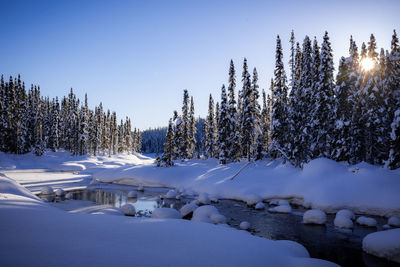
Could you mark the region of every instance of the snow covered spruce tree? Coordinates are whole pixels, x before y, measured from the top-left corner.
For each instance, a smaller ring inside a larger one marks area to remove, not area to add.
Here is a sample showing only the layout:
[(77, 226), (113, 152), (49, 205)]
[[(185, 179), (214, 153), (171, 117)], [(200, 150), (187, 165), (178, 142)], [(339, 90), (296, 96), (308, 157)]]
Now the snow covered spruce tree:
[(195, 111), (194, 108), (194, 104), (193, 97), (191, 97), (190, 104), (189, 118), (188, 125), (188, 141), (187, 158), (191, 159), (192, 158), (195, 156), (196, 140), (196, 135), (197, 131), (195, 115), (194, 116)]
[(228, 156), (229, 154), (228, 150), (229, 126), (230, 121), (229, 114), (226, 91), (225, 89), (225, 85), (223, 85), (221, 89), (221, 102), (218, 123), (218, 133), (219, 155), (219, 162), (222, 164), (226, 164), (229, 160)]
[(210, 93), (209, 102), (208, 114), (207, 116), (204, 131), (203, 139), (203, 143), (204, 157), (207, 158), (211, 158), (216, 157), (216, 145), (215, 126), (214, 105), (214, 101), (211, 94)]
[(172, 166), (174, 165), (173, 158), (175, 153), (174, 142), (174, 136), (173, 123), (171, 118), (169, 121), (169, 123), (167, 133), (165, 140), (164, 147), (164, 151), (161, 159), (162, 163), (162, 165), (167, 166)]
[(283, 56), (281, 44), (281, 41), (278, 34), (277, 38), (276, 51), (276, 60), (274, 74), (274, 87), (272, 93), (272, 102), (273, 100), (271, 119), (271, 143), (269, 148), (270, 152), (272, 158), (282, 157), (286, 160), (288, 160), (287, 152), (287, 143), (288, 121), (287, 98), (287, 84), (283, 61)]
[[(320, 61), (320, 65), (318, 69), (318, 80), (317, 78), (313, 98), (314, 102), (311, 123), (314, 130), (313, 138), (312, 152), (313, 157), (330, 157), (331, 155), (333, 143), (332, 136), (335, 115), (334, 114), (335, 101), (334, 94), (334, 78), (333, 73), (334, 69), (333, 62), (333, 58), (331, 46), (327, 32), (325, 32), (321, 49)], [(317, 65), (319, 60), (316, 56), (313, 61), (313, 66)]]

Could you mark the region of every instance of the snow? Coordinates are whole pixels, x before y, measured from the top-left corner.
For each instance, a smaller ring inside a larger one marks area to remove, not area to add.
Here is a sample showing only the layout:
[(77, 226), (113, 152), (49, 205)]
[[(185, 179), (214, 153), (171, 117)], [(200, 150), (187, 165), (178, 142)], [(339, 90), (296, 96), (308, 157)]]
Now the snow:
[(303, 218), (303, 223), (306, 224), (325, 224), (326, 220), (326, 215), (323, 211), (316, 209), (312, 209), (314, 210), (309, 210), (304, 213)]
[[(301, 204), (308, 208), (320, 209), (326, 212), (333, 213), (341, 209), (349, 209), (359, 214), (365, 214), (385, 216), (400, 216), (400, 199), (398, 195), (400, 188), (400, 170), (389, 170), (381, 167), (363, 163), (351, 166), (323, 158), (315, 159), (304, 165), (303, 169), (293, 167), (278, 160), (274, 161), (265, 160), (249, 163), (233, 180), (229, 179), (248, 163), (246, 162), (231, 163), (226, 165), (220, 165), (216, 159), (195, 159), (182, 162), (178, 160), (173, 168), (156, 168), (153, 159), (137, 154), (130, 155), (124, 154), (112, 156), (81, 156), (73, 157), (67, 152), (47, 152), (43, 157), (37, 157), (32, 154), (20, 155), (12, 155), (0, 153), (0, 171), (19, 182), (28, 183), (32, 176), (32, 168), (37, 171), (38, 180), (48, 181), (46, 185), (53, 185), (53, 181), (67, 179), (71, 181), (63, 190), (88, 185), (93, 178), (97, 179), (101, 182), (108, 182), (136, 186), (179, 188), (183, 191), (198, 195), (204, 193), (223, 199), (233, 199), (247, 202), (250, 197), (255, 195), (263, 199), (298, 199)], [(69, 171), (56, 178), (50, 171), (62, 171)], [(24, 175), (23, 171), (28, 171), (31, 176)], [(351, 172), (350, 169), (357, 169), (357, 172)], [(32, 183), (26, 186), (35, 187)], [(80, 170), (79, 174), (73, 173)]]
[(216, 207), (211, 205), (207, 205), (199, 207), (195, 210), (194, 210), (193, 214), (192, 221), (205, 222), (203, 223), (226, 224), (226, 220), (225, 216), (221, 215)]
[(221, 214), (212, 214), (210, 217), (210, 218), (214, 224), (226, 224), (227, 220), (225, 216)]
[(356, 222), (361, 225), (369, 227), (376, 227), (377, 223), (375, 219), (368, 217), (362, 216), (358, 218), (357, 218)]
[(289, 205), (289, 202), (287, 200), (281, 199), (282, 200), (277, 199), (273, 199), (269, 201), (270, 206), (271, 205), (275, 205), (279, 206), (280, 205)]
[(65, 196), (66, 199), (73, 199), (73, 194), (71, 193), (67, 193)]
[(348, 217), (349, 219), (354, 220), (355, 218), (355, 216), (353, 212), (347, 209), (341, 209), (343, 210), (339, 210), (336, 214), (337, 217), (340, 216)]
[(181, 219), (181, 214), (176, 210), (172, 208), (157, 208), (153, 210), (151, 218), (165, 219)]
[(343, 214), (337, 214), (334, 220), (334, 223), (335, 227), (347, 229), (350, 229), (354, 227), (353, 222), (350, 217), (347, 216)]
[(137, 191), (142, 192), (144, 191), (144, 186), (140, 184), (137, 188)]
[(40, 194), (46, 195), (50, 195), (54, 193), (54, 191), (52, 187), (50, 186), (44, 186), (46, 187), (42, 187), (40, 192), (42, 193)]
[(255, 207), (256, 210), (260, 210), (265, 209), (265, 204), (262, 202), (258, 202)]
[(388, 224), (392, 227), (400, 227), (400, 218), (398, 217), (393, 216), (388, 219)]
[(242, 230), (246, 230), (250, 229), (250, 223), (246, 221), (244, 221), (240, 223), (239, 228)]
[(135, 191), (129, 191), (127, 195), (128, 198), (137, 198), (137, 192)]
[(269, 212), (284, 213), (291, 213), (292, 210), (290, 205), (282, 205), (274, 207), (268, 209)]
[(181, 207), (180, 211), (181, 215), (182, 218), (186, 217), (186, 216), (195, 211), (198, 207), (197, 205), (192, 204), (188, 203), (190, 204), (187, 204)]
[(167, 200), (168, 199), (172, 199), (177, 197), (178, 196), (178, 192), (172, 189), (168, 191), (166, 195)]
[[(0, 262), (5, 266), (30, 266), (39, 264), (43, 266), (128, 266), (134, 264), (140, 266), (305, 266), (338, 266), (326, 261), (309, 258), (301, 244), (288, 241), (275, 241), (259, 237), (228, 227), (224, 227), (184, 220), (174, 220), (162, 218), (142, 218), (110, 215), (122, 215), (116, 208), (102, 207), (96, 211), (91, 207), (77, 209), (72, 213), (54, 207), (40, 200), (26, 189), (12, 179), (24, 180), (20, 183), (28, 183), (31, 188), (39, 188), (34, 183), (44, 186), (56, 183), (65, 190), (89, 185), (93, 175), (106, 175), (110, 170), (110, 181), (123, 184), (129, 181), (136, 186), (143, 182), (143, 186), (166, 186), (171, 183), (170, 179), (154, 181), (150, 174), (148, 182), (140, 176), (132, 176), (133, 169), (155, 168), (152, 161), (140, 155), (123, 155), (108, 157), (92, 157), (86, 156), (70, 157), (64, 152), (54, 153), (50, 152), (39, 158), (30, 154), (21, 156), (0, 154)], [(236, 181), (231, 181), (234, 186), (221, 193), (225, 195), (234, 194), (237, 189)], [(50, 171), (67, 170), (67, 180), (59, 173), (55, 174)], [(198, 192), (202, 187), (188, 188), (188, 184), (183, 181), (185, 188)], [(13, 179), (7, 178), (3, 173), (12, 175)], [(187, 180), (185, 175), (177, 177), (183, 180)], [(168, 168), (173, 172), (180, 167)], [(170, 213), (161, 210), (154, 213)], [(80, 175), (72, 171), (82, 171)], [(26, 173), (20, 172), (22, 168)], [(73, 202), (78, 200), (66, 200)]]
[(134, 206), (135, 205), (133, 205), (129, 203), (125, 204), (121, 207), (121, 211), (125, 214), (123, 215), (130, 216), (135, 216), (136, 212), (136, 210)]
[(369, 234), (363, 239), (362, 246), (364, 251), (375, 256), (388, 259), (388, 260), (393, 261), (400, 263), (400, 229), (393, 229), (389, 230), (381, 231)]

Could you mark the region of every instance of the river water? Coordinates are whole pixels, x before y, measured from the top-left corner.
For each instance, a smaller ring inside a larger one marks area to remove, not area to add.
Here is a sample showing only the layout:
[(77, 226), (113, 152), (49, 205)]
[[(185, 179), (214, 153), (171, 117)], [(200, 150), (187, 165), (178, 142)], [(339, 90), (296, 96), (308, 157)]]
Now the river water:
[[(293, 210), (290, 214), (271, 213), (267, 211), (268, 207), (266, 203), (266, 209), (260, 211), (253, 208), (249, 207), (243, 202), (231, 200), (221, 200), (217, 203), (212, 204), (218, 208), (220, 213), (227, 217), (229, 226), (237, 228), (242, 221), (248, 221), (251, 225), (251, 233), (255, 235), (275, 240), (291, 240), (299, 243), (306, 247), (312, 257), (323, 259), (338, 263), (342, 266), (348, 266), (389, 267), (400, 266), (400, 264), (389, 262), (367, 254), (362, 251), (362, 239), (368, 234), (381, 229), (382, 225), (386, 223), (386, 218), (372, 216), (378, 221), (378, 228), (369, 228), (360, 226), (355, 224), (355, 228), (351, 231), (339, 230), (334, 227), (333, 222), (335, 215), (327, 215), (327, 224), (323, 226), (315, 225), (306, 225), (302, 223), (302, 218), (303, 214), (306, 210), (300, 206), (292, 206)], [(138, 198), (127, 198), (127, 192), (133, 189), (129, 187), (117, 189), (108, 189), (82, 190), (73, 192), (73, 200), (80, 200), (89, 201), (99, 205), (108, 205), (116, 207), (120, 207), (126, 203), (132, 203), (135, 207), (137, 212), (137, 216), (142, 216), (149, 217), (154, 209), (160, 207), (165, 207), (174, 208), (178, 210), (185, 204), (193, 199), (185, 198), (180, 200), (172, 199), (165, 199), (162, 197), (169, 190), (164, 188), (153, 188), (144, 192), (138, 192)], [(54, 198), (49, 198), (50, 201), (54, 201)]]

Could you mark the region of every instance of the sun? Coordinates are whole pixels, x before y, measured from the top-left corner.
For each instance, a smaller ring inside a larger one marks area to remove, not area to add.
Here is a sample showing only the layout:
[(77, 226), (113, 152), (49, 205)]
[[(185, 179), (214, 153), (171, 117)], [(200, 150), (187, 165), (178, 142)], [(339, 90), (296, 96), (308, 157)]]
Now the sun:
[(375, 67), (375, 63), (371, 58), (367, 57), (361, 60), (361, 66), (363, 71), (367, 72), (371, 70)]

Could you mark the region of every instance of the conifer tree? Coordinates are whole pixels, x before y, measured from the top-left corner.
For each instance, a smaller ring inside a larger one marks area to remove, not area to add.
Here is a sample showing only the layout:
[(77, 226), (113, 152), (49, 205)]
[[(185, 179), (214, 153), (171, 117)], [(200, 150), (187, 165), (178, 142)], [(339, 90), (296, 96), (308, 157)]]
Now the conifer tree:
[(195, 137), (197, 132), (195, 115), (194, 114), (195, 110), (194, 109), (194, 103), (193, 98), (192, 96), (190, 102), (189, 121), (189, 128), (188, 133), (189, 139), (188, 137), (189, 142), (188, 149), (188, 153), (187, 157), (191, 159), (192, 158), (194, 157), (195, 153), (196, 142), (196, 138)]
[(225, 88), (224, 84), (221, 89), (221, 103), (218, 122), (218, 133), (219, 155), (219, 160), (220, 164), (226, 164), (228, 161), (228, 148), (227, 143), (228, 145), (229, 131), (229, 124), (230, 122), (228, 104), (227, 97)]
[(165, 166), (173, 166), (174, 164), (173, 160), (174, 154), (174, 146), (173, 142), (174, 136), (173, 124), (171, 119), (170, 119), (166, 137), (165, 139), (164, 148), (164, 152), (162, 157), (162, 161)]
[(209, 102), (208, 117), (207, 115), (204, 131), (203, 141), (204, 157), (207, 158), (211, 158), (215, 156), (215, 134), (214, 105), (214, 101), (211, 94), (210, 93)]

